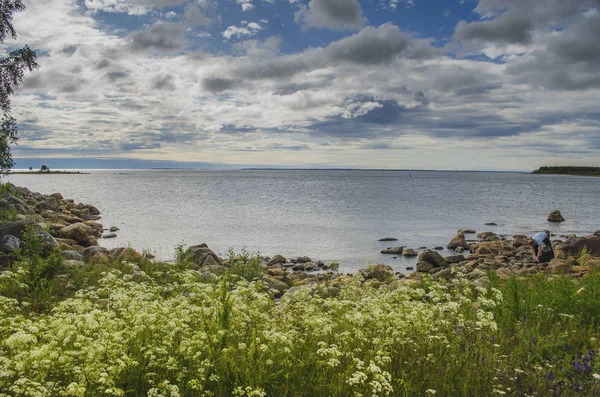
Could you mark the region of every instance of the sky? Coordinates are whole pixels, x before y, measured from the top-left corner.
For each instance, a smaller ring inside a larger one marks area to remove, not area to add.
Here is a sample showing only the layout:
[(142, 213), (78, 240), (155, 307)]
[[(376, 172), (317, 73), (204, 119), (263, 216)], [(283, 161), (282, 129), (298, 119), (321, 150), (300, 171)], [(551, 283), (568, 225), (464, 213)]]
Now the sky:
[(600, 0), (108, 0), (24, 0), (27, 10), (14, 16), (19, 39), (5, 41), (3, 52), (27, 44), (38, 53), (39, 70), (28, 74), (13, 101), (13, 114), (19, 122), (19, 145), (12, 148), (18, 169), (45, 161), (56, 167), (78, 168), (78, 159), (89, 168), (109, 164), (147, 166), (182, 164), (192, 168), (265, 167), (487, 170), (531, 170), (543, 165), (600, 165)]

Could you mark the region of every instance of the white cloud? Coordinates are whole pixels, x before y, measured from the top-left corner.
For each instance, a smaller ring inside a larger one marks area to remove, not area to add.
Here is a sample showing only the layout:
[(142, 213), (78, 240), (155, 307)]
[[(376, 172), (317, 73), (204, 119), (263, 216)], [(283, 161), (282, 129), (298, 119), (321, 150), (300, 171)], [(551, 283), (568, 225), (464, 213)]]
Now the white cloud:
[(237, 3), (241, 5), (242, 9), (244, 12), (252, 10), (254, 7), (253, 3), (252, 5), (252, 0), (236, 0)]
[(222, 32), (222, 36), (227, 40), (228, 40), (235, 36), (239, 38), (245, 36), (253, 36), (263, 29), (259, 24), (254, 22), (246, 23), (246, 26), (237, 27), (232, 25), (228, 27), (225, 31)]
[(177, 16), (177, 13), (173, 12), (175, 11), (171, 11), (169, 12), (165, 15), (166, 19), (171, 19)]

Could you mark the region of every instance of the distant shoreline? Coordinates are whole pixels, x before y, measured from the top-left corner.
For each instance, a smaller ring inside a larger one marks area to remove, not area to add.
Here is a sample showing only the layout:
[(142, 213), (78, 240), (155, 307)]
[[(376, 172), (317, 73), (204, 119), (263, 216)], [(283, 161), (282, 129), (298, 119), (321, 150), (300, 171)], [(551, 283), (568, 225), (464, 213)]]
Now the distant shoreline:
[(544, 166), (532, 172), (532, 174), (562, 175), (585, 176), (591, 176), (600, 177), (600, 167), (569, 166)]
[(45, 172), (39, 171), (12, 171), (8, 174), (33, 175), (45, 175), (66, 174), (79, 174), (86, 175), (91, 173), (89, 173), (78, 171), (43, 171)]

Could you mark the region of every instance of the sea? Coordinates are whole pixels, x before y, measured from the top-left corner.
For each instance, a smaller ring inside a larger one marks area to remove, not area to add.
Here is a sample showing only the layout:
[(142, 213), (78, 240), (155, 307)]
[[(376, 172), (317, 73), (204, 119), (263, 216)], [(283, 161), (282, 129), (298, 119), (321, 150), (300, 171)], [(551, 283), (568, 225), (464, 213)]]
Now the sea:
[[(100, 239), (100, 245), (109, 248), (128, 246), (151, 253), (161, 260), (173, 260), (176, 246), (204, 243), (224, 257), (231, 248), (236, 252), (244, 250), (266, 256), (280, 254), (288, 258), (308, 255), (313, 261), (339, 262), (341, 272), (354, 272), (371, 264), (386, 263), (396, 271), (409, 273), (417, 258), (380, 254), (381, 249), (399, 245), (419, 251), (446, 246), (459, 229), (473, 229), (478, 232), (491, 231), (499, 235), (532, 234), (542, 229), (550, 229), (556, 239), (568, 234), (586, 235), (600, 229), (600, 178), (501, 172), (345, 170), (82, 170), (86, 174), (10, 175), (7, 181), (46, 194), (60, 192), (64, 197), (95, 206), (100, 210), (104, 227), (117, 226), (119, 230), (115, 239)], [(554, 209), (560, 210), (566, 221), (558, 224), (547, 222), (547, 215)], [(378, 241), (385, 237), (397, 238), (392, 242)], [(452, 253), (444, 248), (441, 253), (446, 256)], [(467, 239), (476, 239), (475, 235), (467, 235)]]

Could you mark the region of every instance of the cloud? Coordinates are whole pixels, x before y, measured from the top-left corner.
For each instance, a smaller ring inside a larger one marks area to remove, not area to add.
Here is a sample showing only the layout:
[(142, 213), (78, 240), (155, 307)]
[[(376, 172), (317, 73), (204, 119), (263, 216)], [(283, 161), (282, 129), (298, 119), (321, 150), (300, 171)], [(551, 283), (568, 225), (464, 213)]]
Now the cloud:
[(168, 23), (158, 22), (146, 29), (132, 33), (129, 37), (131, 49), (135, 51), (147, 51), (170, 52), (178, 51), (182, 49), (184, 44), (184, 29), (181, 25)]
[(253, 9), (254, 7), (251, 0), (236, 0), (237, 3), (241, 5), (243, 13), (244, 12), (249, 11)]
[(175, 6), (185, 3), (188, 0), (85, 0), (84, 4), (88, 10), (95, 12), (102, 11), (112, 13), (126, 13), (130, 15), (144, 15), (150, 12), (151, 10)]
[(367, 21), (363, 14), (362, 8), (357, 0), (310, 0), (308, 7), (302, 7), (295, 15), (295, 21), (308, 28), (323, 28), (336, 30), (341, 29), (357, 29), (365, 25)]
[(253, 36), (263, 29), (259, 24), (254, 22), (250, 22), (243, 26), (238, 27), (234, 26), (229, 26), (226, 30), (222, 32), (222, 36), (227, 40), (228, 40), (235, 36), (239, 38), (243, 36)]
[(212, 22), (210, 18), (204, 14), (204, 12), (198, 7), (192, 4), (188, 4), (185, 8), (184, 17), (185, 22), (189, 25), (196, 26), (209, 26)]
[(222, 78), (213, 77), (211, 78), (207, 78), (203, 79), (202, 83), (202, 87), (207, 91), (214, 93), (219, 93), (233, 88), (237, 85), (236, 81), (230, 79), (226, 79)]
[(525, 44), (531, 42), (531, 32), (533, 25), (531, 21), (526, 17), (513, 12), (506, 12), (496, 19), (469, 23), (462, 21), (456, 26), (454, 37), (459, 40), (475, 40), (489, 42), (508, 44)]

